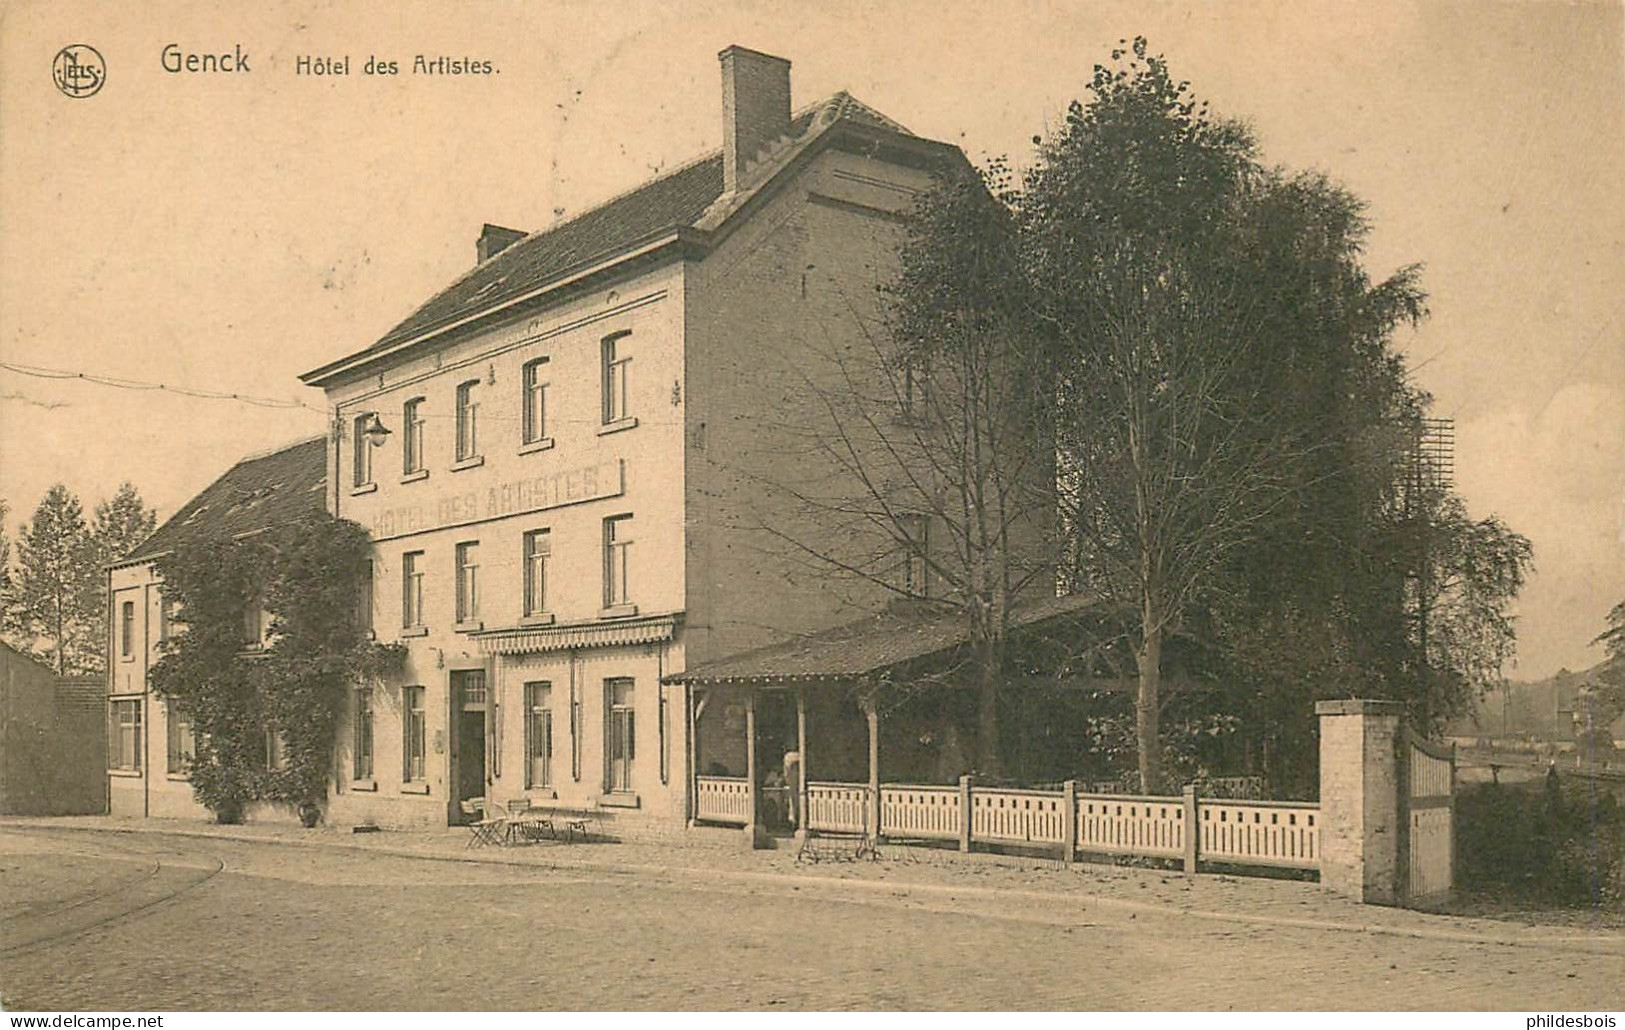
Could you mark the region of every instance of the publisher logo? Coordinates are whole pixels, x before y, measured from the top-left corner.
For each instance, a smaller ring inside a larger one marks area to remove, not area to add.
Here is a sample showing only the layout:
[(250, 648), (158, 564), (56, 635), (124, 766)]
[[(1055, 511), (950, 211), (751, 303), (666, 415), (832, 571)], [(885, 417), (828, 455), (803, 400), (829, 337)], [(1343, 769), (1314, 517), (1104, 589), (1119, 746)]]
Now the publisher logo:
[(53, 79), (59, 91), (70, 98), (84, 98), (96, 94), (105, 83), (106, 69), (103, 57), (95, 48), (84, 44), (72, 44), (59, 51), (53, 62)]

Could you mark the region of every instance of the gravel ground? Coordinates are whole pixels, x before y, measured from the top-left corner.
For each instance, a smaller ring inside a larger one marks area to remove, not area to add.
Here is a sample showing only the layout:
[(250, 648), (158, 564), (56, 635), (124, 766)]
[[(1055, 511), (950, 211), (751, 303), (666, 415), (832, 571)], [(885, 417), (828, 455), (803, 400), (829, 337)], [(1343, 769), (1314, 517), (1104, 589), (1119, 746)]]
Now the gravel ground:
[[(0, 999), (11, 1009), (1082, 1009), (1617, 1009), (1625, 1005), (1620, 936), (1498, 927), (1502, 940), (1476, 936), (1483, 924), (1344, 904), (1313, 884), (1169, 875), (1149, 871), (950, 857), (796, 869), (791, 855), (637, 845), (547, 847), (467, 853), (453, 834), (400, 835), (354, 847), (293, 847), (267, 840), (45, 829), (0, 830)], [(263, 828), (260, 835), (350, 845), (346, 837)], [(1351, 915), (1378, 932), (1318, 926)], [(1241, 905), (1203, 918), (1175, 910), (1220, 908)]]

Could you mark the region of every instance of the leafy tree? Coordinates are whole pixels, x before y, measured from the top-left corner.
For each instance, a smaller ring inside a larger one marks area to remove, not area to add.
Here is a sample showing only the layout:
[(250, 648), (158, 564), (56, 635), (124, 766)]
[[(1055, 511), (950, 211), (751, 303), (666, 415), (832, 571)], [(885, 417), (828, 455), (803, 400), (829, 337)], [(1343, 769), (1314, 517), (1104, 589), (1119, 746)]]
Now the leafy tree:
[[(150, 674), (155, 692), (183, 707), (196, 729), (196, 749), (191, 778), (195, 795), (223, 822), (237, 822), (249, 801), (270, 799), (303, 808), (322, 805), (331, 772), (336, 733), (349, 687), (398, 668), (406, 652), (399, 644), (375, 645), (364, 631), (357, 597), (370, 544), (363, 528), (320, 512), (243, 539), (198, 538), (182, 543), (155, 564), (178, 626)], [(251, 606), (271, 613), (265, 646), (244, 645), (245, 614)], [(285, 762), (276, 768), (267, 764), (268, 737), (279, 738)]]
[(6, 520), (9, 513), (9, 507), (3, 498), (0, 498), (0, 631), (8, 640), (12, 638), (15, 580), (12, 572), (11, 557), (11, 542), (6, 529)]
[(1263, 361), (1275, 298), (1250, 278), (1243, 256), (1257, 238), (1258, 196), (1270, 185), (1245, 126), (1211, 117), (1140, 38), (1127, 50), (1113, 51), (1114, 67), (1096, 66), (1089, 104), (1073, 103), (1064, 127), (1041, 145), (1021, 200), (1025, 254), (1041, 317), (1058, 351), (1060, 412), (1057, 430), (1065, 518), (1073, 537), (1072, 586), (1103, 592), (1124, 611), (1137, 665), (1136, 721), (1140, 780), (1147, 791), (1160, 788), (1162, 759), (1159, 737), (1163, 644), (1229, 554), (1244, 543), (1286, 490), (1288, 467), (1302, 447), (1275, 419), (1274, 400), (1249, 373)]
[(156, 529), (156, 516), (154, 511), (145, 505), (135, 487), (125, 480), (112, 498), (97, 505), (90, 529), (99, 567), (118, 562), (130, 554)]
[(1407, 488), (1416, 455), (1414, 432), (1430, 400), (1409, 386), (1392, 334), (1427, 314), (1416, 265), (1373, 283), (1360, 264), (1369, 229), (1360, 200), (1321, 176), (1266, 168), (1245, 125), (1214, 117), (1138, 38), (1095, 69), (1088, 103), (1073, 103), (1064, 126), (1041, 145), (1019, 201), (1024, 257), (1038, 314), (1056, 349), (1063, 514), (1071, 540), (1070, 583), (1115, 600), (1136, 658), (1138, 770), (1147, 790), (1161, 786), (1164, 648), (1176, 641), (1181, 663), (1219, 681), (1221, 705), (1253, 727), (1270, 772), (1295, 763), (1284, 752), (1303, 751), (1312, 699), (1354, 693), (1405, 699), (1423, 723), (1435, 722), (1496, 680), (1514, 642), (1508, 608), (1529, 563), (1529, 543), (1494, 519), (1473, 522), (1448, 490)]
[(19, 633), (63, 675), (98, 671), (103, 665), (104, 638), (102, 616), (98, 608), (98, 573), (93, 546), (78, 499), (60, 483), (48, 490), (22, 532), (18, 544), (19, 557), (13, 621)]

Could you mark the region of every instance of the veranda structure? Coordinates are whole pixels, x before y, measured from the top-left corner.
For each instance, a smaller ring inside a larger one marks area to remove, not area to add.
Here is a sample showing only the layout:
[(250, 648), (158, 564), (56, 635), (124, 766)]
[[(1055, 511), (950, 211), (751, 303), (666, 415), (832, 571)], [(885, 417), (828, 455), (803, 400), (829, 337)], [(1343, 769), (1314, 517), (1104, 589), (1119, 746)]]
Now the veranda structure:
[[(966, 703), (971, 683), (953, 660), (969, 643), (969, 625), (962, 612), (931, 614), (891, 613), (745, 653), (666, 677), (665, 682), (690, 687), (690, 815), (693, 822), (746, 828), (751, 834), (807, 828), (875, 834), (881, 824), (883, 751), (888, 770), (910, 780), (951, 784), (973, 770), (974, 749), (952, 709)], [(1019, 606), (1010, 613), (1009, 632), (1015, 637), (1082, 614), (1098, 606), (1097, 597), (1072, 595)], [(903, 723), (883, 736), (881, 717), (888, 701), (916, 690), (944, 691), (932, 717)], [(778, 782), (786, 752), (794, 750), (800, 759), (791, 770), (794, 782)]]

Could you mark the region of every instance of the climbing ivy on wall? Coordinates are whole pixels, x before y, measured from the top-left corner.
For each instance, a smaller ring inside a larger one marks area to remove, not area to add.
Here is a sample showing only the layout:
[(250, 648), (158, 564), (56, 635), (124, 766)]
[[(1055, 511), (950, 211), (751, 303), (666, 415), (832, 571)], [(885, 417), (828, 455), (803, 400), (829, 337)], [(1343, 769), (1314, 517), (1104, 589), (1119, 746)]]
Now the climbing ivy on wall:
[[(190, 715), (196, 739), (191, 778), (195, 796), (222, 822), (239, 822), (246, 804), (258, 800), (280, 802), (305, 811), (322, 806), (333, 769), (336, 735), (351, 686), (399, 670), (406, 652), (400, 644), (375, 644), (366, 629), (361, 602), (369, 540), (360, 526), (319, 512), (243, 538), (201, 538), (184, 542), (155, 564), (174, 629), (150, 675), (154, 692)], [(266, 614), (258, 639), (253, 628), (260, 610)], [(271, 740), (280, 746), (281, 762), (273, 762)]]

